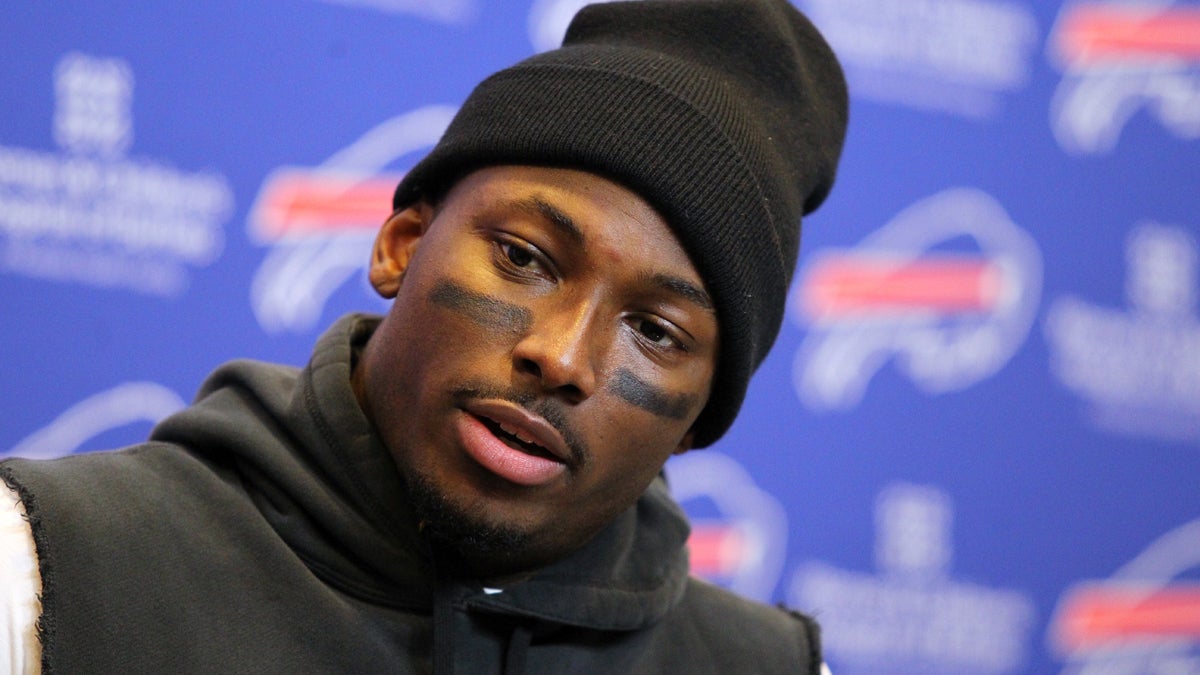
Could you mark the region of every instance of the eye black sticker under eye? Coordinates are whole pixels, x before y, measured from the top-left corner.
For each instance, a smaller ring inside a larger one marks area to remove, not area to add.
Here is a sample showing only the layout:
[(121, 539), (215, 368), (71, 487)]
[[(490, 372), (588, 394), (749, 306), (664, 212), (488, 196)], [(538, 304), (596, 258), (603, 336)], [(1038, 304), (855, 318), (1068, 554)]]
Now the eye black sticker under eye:
[(691, 394), (674, 394), (663, 391), (645, 382), (628, 370), (620, 369), (615, 372), (615, 377), (609, 388), (609, 390), (630, 404), (659, 416), (675, 420), (685, 419), (690, 410), (695, 406), (698, 397)]
[(479, 325), (490, 329), (511, 332), (527, 332), (532, 324), (532, 314), (528, 309), (482, 294), (474, 292), (448, 281), (440, 281), (432, 290), (429, 297), (431, 302), (460, 313)]

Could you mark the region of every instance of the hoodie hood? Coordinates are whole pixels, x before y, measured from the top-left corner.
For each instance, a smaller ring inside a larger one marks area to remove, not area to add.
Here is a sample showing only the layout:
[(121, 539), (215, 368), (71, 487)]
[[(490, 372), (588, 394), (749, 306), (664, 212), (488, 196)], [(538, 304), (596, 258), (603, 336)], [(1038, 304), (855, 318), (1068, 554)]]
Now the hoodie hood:
[(194, 448), (215, 466), (227, 468), (272, 528), (321, 580), (363, 600), (391, 607), (432, 608), (437, 597), (451, 597), (472, 610), (598, 630), (634, 630), (658, 622), (681, 599), (687, 582), (687, 521), (658, 478), (640, 499), (582, 549), (499, 593), (486, 593), (475, 580), (449, 578), (438, 572), (435, 552), (419, 532), (402, 477), (358, 405), (349, 382), (357, 352), (378, 325), (378, 317), (351, 314), (338, 321), (320, 339), (305, 370), (245, 361), (232, 362), (215, 371), (202, 387), (193, 406), (158, 425), (151, 438)]

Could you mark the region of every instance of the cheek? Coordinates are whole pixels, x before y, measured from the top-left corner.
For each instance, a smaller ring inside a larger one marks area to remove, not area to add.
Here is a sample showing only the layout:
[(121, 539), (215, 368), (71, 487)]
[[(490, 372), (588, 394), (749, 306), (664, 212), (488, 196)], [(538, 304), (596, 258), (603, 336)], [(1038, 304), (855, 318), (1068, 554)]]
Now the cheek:
[(631, 485), (633, 494), (639, 494), (660, 470), (665, 462), (675, 451), (691, 426), (691, 421), (668, 420), (632, 407), (608, 394), (609, 403), (604, 414), (592, 414), (592, 442), (594, 458), (605, 476), (603, 481), (619, 484), (613, 489), (624, 491)]
[(608, 391), (627, 403), (659, 417), (671, 420), (686, 420), (698, 410), (700, 397), (690, 393), (673, 392), (643, 379), (630, 370), (620, 367), (614, 374), (607, 387)]
[[(622, 447), (622, 456), (610, 462), (606, 468), (604, 477), (598, 482), (593, 496), (586, 500), (578, 500), (582, 503), (586, 501), (596, 505), (595, 521), (607, 522), (636, 502), (659, 473), (670, 454), (669, 452), (653, 451), (647, 448), (627, 445)], [(625, 435), (625, 442), (642, 438), (640, 434), (632, 433)]]
[(412, 410), (425, 410), (437, 402), (429, 399), (442, 388), (441, 382), (466, 368), (473, 367), (472, 361), (479, 345), (487, 340), (477, 325), (430, 301), (429, 285), (415, 275), (410, 275), (404, 282), (386, 317), (372, 338), (373, 359), (368, 369), (372, 399), (384, 405), (386, 409), (376, 411), (378, 415), (411, 415)]
[(514, 338), (526, 333), (530, 330), (533, 322), (532, 312), (527, 308), (501, 300), (488, 294), (476, 291), (449, 279), (442, 279), (435, 283), (428, 296), (429, 304), (451, 313), (473, 325), (477, 332), (493, 338), (507, 337)]
[(606, 397), (613, 400), (609, 405), (619, 411), (614, 413), (616, 429), (624, 429), (634, 421), (648, 428), (646, 433), (669, 439), (672, 451), (691, 427), (707, 402), (712, 376), (712, 359), (701, 356), (688, 358), (670, 365), (659, 365), (648, 357), (635, 345), (622, 341), (611, 353), (602, 387)]
[(455, 360), (483, 346), (504, 344), (527, 329), (532, 320), (528, 309), (505, 303), (474, 288), (479, 285), (459, 280), (444, 271), (453, 267), (452, 260), (445, 265), (426, 274), (415, 274), (406, 279), (392, 309), (396, 319), (404, 324), (410, 339), (420, 346), (425, 358), (438, 361)]

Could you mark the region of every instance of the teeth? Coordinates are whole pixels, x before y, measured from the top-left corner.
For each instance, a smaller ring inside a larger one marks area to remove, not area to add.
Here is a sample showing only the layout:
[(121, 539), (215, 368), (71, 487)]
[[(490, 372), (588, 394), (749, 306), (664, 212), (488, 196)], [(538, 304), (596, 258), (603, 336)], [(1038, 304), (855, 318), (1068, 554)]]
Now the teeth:
[(515, 437), (522, 442), (535, 445), (540, 445), (536, 440), (520, 429), (501, 422), (499, 426), (503, 431)]

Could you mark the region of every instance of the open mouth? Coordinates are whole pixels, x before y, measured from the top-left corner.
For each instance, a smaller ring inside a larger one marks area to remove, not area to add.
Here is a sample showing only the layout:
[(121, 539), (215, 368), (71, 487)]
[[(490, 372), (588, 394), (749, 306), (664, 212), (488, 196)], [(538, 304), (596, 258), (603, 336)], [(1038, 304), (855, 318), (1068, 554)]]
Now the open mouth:
[(483, 416), (477, 416), (480, 422), (494, 435), (508, 446), (533, 456), (540, 457), (559, 462), (563, 461), (551, 452), (528, 437), (519, 429)]
[(462, 415), (456, 417), (455, 426), (462, 448), (468, 456), (485, 469), (514, 484), (529, 487), (544, 487), (563, 479), (570, 469), (569, 463), (570, 451), (555, 427), (541, 417), (527, 412), (518, 406), (501, 400), (473, 400), (465, 408)]

